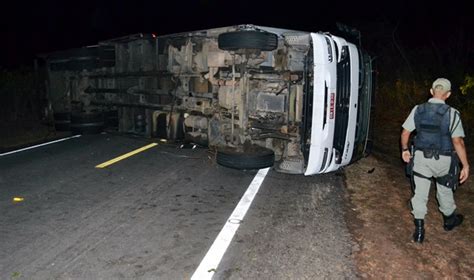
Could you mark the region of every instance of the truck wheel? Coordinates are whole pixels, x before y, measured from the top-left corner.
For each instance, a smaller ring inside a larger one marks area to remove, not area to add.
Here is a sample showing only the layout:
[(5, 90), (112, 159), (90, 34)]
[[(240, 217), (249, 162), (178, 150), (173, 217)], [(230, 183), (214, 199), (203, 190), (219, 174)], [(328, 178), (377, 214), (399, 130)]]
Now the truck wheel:
[(55, 130), (58, 131), (70, 131), (71, 115), (71, 113), (69, 112), (57, 112), (59, 113), (54, 113), (54, 120)]
[(104, 125), (104, 117), (102, 113), (98, 112), (93, 112), (91, 113), (80, 113), (71, 115), (71, 131), (75, 134), (97, 134), (103, 131)]
[(218, 36), (218, 47), (223, 50), (229, 50), (234, 51), (240, 49), (256, 49), (266, 51), (271, 51), (277, 48), (278, 44), (278, 40), (277, 35), (272, 33), (261, 31), (236, 31), (234, 32), (223, 33)]
[(251, 148), (244, 151), (235, 148), (225, 147), (217, 150), (217, 163), (223, 166), (236, 169), (242, 170), (246, 170), (259, 169), (273, 166), (275, 158), (274, 153), (272, 150), (258, 146), (252, 146)]

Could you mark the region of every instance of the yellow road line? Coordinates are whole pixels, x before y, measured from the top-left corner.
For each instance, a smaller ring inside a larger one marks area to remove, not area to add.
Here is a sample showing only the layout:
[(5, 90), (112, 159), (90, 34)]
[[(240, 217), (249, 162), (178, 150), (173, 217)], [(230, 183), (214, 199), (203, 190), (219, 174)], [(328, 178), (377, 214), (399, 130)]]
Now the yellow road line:
[(104, 168), (109, 166), (117, 162), (127, 158), (144, 151), (158, 145), (157, 143), (152, 143), (150, 144), (145, 146), (130, 152), (115, 158), (105, 162), (94, 167), (97, 168)]

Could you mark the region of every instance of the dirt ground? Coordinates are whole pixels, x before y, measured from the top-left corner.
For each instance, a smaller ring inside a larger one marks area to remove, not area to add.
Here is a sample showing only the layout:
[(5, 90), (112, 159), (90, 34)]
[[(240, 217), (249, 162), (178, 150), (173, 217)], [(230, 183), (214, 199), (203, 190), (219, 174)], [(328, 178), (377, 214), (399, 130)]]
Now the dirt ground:
[[(455, 196), (458, 211), (465, 216), (464, 224), (450, 232), (444, 232), (442, 216), (438, 209), (435, 194), (435, 187), (433, 183), (428, 206), (428, 214), (425, 220), (425, 241), (422, 245), (412, 242), (412, 235), (414, 228), (413, 219), (409, 201), (412, 193), (409, 181), (404, 174), (404, 166), (398, 156), (399, 147), (398, 142), (401, 124), (404, 119), (395, 118), (396, 122), (390, 127), (386, 125), (388, 120), (380, 120), (379, 125), (376, 129), (377, 133), (375, 152), (370, 156), (346, 168), (346, 179), (350, 204), (346, 218), (349, 222), (350, 229), (358, 244), (354, 251), (360, 278), (376, 279), (474, 279), (474, 228), (473, 224), (474, 202), (471, 198), (474, 194), (473, 181), (472, 177), (456, 191)], [(472, 145), (468, 145), (468, 152), (472, 161)], [(380, 127), (381, 122), (385, 127)]]

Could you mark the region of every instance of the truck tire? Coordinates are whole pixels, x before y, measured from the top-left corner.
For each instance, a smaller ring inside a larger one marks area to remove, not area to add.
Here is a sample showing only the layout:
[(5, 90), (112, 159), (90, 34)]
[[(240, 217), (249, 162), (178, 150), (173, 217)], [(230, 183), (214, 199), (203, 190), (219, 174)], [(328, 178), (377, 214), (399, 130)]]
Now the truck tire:
[(92, 112), (90, 113), (77, 113), (71, 115), (71, 131), (75, 134), (97, 134), (102, 132), (104, 128), (104, 117), (102, 113), (98, 112)]
[(233, 32), (223, 33), (218, 36), (218, 47), (223, 50), (235, 51), (241, 49), (256, 49), (264, 51), (271, 51), (277, 48), (278, 44), (278, 40), (277, 35), (272, 33), (261, 31), (237, 31)]
[(273, 166), (275, 158), (274, 152), (269, 149), (257, 146), (253, 146), (252, 148), (245, 151), (243, 151), (233, 148), (227, 147), (218, 149), (216, 159), (218, 164), (227, 167), (235, 169), (244, 170), (260, 169)]
[(57, 112), (59, 113), (54, 113), (54, 122), (55, 130), (58, 131), (69, 131), (71, 130), (70, 126), (71, 122), (71, 113), (69, 112)]

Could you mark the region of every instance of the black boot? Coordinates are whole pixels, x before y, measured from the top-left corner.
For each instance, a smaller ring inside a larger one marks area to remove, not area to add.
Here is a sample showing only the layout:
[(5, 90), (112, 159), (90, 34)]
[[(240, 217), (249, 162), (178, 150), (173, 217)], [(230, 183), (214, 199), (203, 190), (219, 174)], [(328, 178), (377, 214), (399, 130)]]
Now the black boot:
[(422, 219), (415, 219), (414, 221), (415, 227), (415, 231), (413, 235), (414, 242), (418, 243), (422, 243), (424, 239), (424, 232), (425, 234), (424, 227), (424, 220)]
[(464, 216), (460, 214), (456, 214), (454, 211), (450, 216), (444, 216), (443, 214), (444, 222), (444, 227), (445, 231), (450, 231), (456, 227), (462, 224)]

